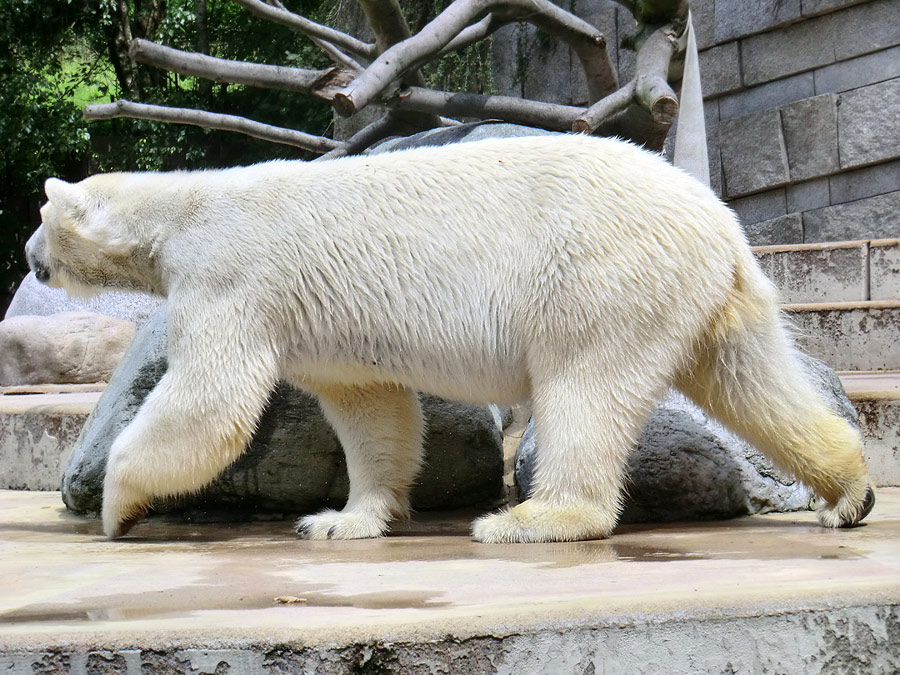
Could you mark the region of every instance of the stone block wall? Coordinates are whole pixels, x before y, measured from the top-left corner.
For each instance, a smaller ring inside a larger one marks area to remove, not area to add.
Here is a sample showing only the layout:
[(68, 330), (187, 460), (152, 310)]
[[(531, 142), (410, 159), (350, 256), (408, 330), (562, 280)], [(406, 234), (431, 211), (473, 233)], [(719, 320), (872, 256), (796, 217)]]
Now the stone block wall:
[(753, 244), (782, 244), (896, 237), (900, 231), (900, 0), (692, 0), (700, 56), (709, 138), (709, 148), (713, 188), (736, 209)]
[[(900, 0), (691, 0), (701, 64), (713, 188), (739, 213), (752, 244), (782, 244), (900, 237), (900, 152)], [(499, 30), (494, 37), (494, 76), (497, 93), (584, 106), (587, 96), (580, 66), (571, 51), (530, 26), (515, 25)], [(612, 0), (557, 0), (604, 32), (621, 83), (633, 77), (634, 53), (616, 46), (635, 26), (631, 14)]]

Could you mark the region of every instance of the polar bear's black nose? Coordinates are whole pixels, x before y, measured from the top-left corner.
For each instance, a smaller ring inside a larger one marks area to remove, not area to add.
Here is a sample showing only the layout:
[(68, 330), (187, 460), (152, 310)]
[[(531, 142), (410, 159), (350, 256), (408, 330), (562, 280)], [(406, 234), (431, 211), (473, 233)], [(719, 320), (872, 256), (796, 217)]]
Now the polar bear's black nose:
[(26, 254), (27, 261), (30, 268), (34, 273), (39, 282), (47, 282), (50, 277), (50, 273), (49, 268), (41, 263), (35, 256), (32, 251), (28, 250)]
[(50, 276), (49, 270), (46, 268), (38, 266), (33, 266), (32, 268), (38, 281), (45, 283), (49, 280)]
[(27, 263), (37, 279), (42, 282), (47, 282), (50, 278), (50, 267), (44, 260), (44, 248), (45, 246), (41, 228), (36, 232), (25, 245), (25, 252)]

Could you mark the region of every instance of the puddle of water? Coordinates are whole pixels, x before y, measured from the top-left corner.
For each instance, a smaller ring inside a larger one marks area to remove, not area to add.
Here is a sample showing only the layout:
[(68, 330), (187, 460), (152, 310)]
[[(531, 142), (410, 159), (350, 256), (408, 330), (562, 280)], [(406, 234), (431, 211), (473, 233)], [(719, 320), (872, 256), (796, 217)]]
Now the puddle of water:
[[(285, 595), (275, 595), (287, 585), (281, 582), (280, 586), (261, 590), (257, 586), (252, 596), (210, 596), (210, 586), (181, 589), (176, 593), (150, 593), (92, 598), (68, 608), (55, 605), (32, 605), (0, 615), (0, 625), (35, 623), (122, 621), (145, 619), (162, 619), (187, 616), (206, 611), (238, 610), (243, 611), (276, 608), (343, 607), (375, 610), (436, 608), (448, 606), (452, 603), (436, 600), (443, 592), (396, 590), (348, 595), (312, 590), (304, 591), (294, 588), (291, 597), (298, 600), (287, 604), (276, 599)], [(196, 603), (184, 596), (201, 596)]]

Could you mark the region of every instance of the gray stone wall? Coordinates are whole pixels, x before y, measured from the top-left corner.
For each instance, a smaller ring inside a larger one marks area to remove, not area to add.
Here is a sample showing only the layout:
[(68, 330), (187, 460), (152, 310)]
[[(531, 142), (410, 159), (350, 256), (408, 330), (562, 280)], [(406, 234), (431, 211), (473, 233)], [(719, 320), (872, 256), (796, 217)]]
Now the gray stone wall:
[[(900, 0), (691, 0), (700, 56), (713, 188), (739, 213), (752, 244), (782, 244), (900, 237), (900, 161)], [(588, 98), (578, 62), (571, 51), (529, 26), (513, 25), (498, 31), (494, 38), (494, 74), (497, 93), (581, 106)], [(633, 77), (634, 53), (616, 47), (635, 25), (629, 12), (611, 0), (559, 1), (604, 32), (621, 83)]]
[(900, 232), (900, 82), (900, 0), (692, 0), (698, 42), (709, 136), (709, 150), (713, 186), (740, 216), (753, 244), (779, 244), (897, 237)]

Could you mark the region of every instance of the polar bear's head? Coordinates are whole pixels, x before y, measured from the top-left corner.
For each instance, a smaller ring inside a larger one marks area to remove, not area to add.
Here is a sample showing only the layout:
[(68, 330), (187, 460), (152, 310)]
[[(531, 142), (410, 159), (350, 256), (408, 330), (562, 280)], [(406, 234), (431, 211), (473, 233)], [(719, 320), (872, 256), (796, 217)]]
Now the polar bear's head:
[(111, 218), (112, 183), (116, 180), (113, 174), (86, 179), (74, 185), (55, 178), (49, 178), (45, 183), (45, 192), (48, 200), (41, 210), (42, 224), (27, 242), (25, 250), (28, 263), (38, 280), (52, 287), (63, 288), (74, 295), (90, 295), (104, 288), (114, 288), (130, 290), (148, 290), (145, 275), (136, 266), (140, 244), (124, 224)]

